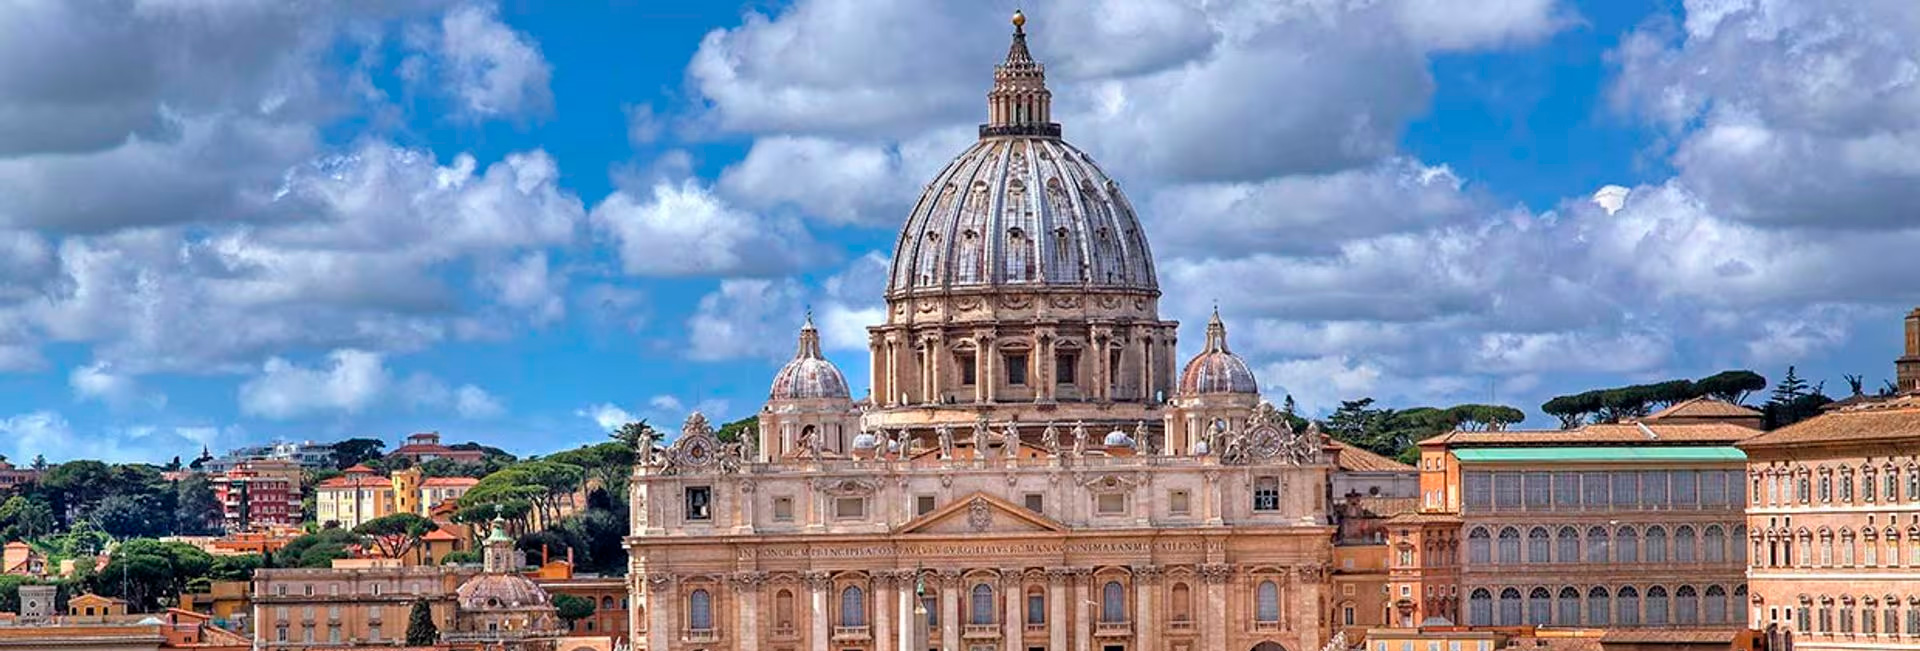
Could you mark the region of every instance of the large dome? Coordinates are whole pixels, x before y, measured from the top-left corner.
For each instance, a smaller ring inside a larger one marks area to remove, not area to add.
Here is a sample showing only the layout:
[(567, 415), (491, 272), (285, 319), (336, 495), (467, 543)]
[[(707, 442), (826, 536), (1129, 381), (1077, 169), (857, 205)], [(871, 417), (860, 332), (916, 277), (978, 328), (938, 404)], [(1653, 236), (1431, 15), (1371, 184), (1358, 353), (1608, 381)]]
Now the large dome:
[(778, 372), (772, 384), (769, 399), (774, 400), (850, 399), (850, 392), (844, 376), (839, 369), (822, 355), (817, 331), (809, 314), (801, 332), (795, 357)]
[(888, 289), (888, 297), (952, 290), (1093, 288), (1159, 293), (1147, 241), (1133, 208), (1113, 181), (1085, 153), (1060, 139), (1060, 125), (1050, 121), (1050, 94), (1044, 83), (1044, 69), (1028, 53), (1024, 32), (1018, 25), (1006, 62), (996, 67), (994, 88), (989, 94), (989, 121), (980, 128), (981, 139), (947, 165), (924, 189), (897, 240)]

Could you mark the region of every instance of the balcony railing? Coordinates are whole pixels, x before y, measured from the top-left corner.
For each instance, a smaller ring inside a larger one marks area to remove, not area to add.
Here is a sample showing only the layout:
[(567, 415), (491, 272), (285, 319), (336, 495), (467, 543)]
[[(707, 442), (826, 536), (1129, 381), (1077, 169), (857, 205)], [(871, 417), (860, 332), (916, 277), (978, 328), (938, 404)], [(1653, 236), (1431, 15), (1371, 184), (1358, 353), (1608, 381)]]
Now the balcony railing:
[(796, 627), (789, 622), (784, 624), (777, 624), (773, 629), (772, 635), (776, 639), (796, 639), (799, 635)]
[(857, 641), (870, 639), (869, 626), (836, 626), (833, 630), (833, 639), (837, 641)]
[(1171, 632), (1179, 632), (1190, 633), (1195, 630), (1195, 623), (1190, 620), (1175, 620), (1167, 622), (1167, 630)]
[(710, 628), (706, 629), (696, 629), (690, 628), (685, 630), (684, 635), (684, 640), (688, 642), (712, 642), (717, 640), (717, 634), (715, 630)]
[(1255, 621), (1252, 628), (1256, 631), (1276, 631), (1280, 630), (1281, 624), (1277, 621)]
[(1000, 634), (1000, 627), (996, 624), (969, 624), (964, 626), (963, 633), (963, 637), (976, 639), (983, 638), (997, 638)]
[(1027, 633), (1043, 633), (1047, 631), (1047, 625), (1043, 622), (1035, 623), (1031, 622), (1024, 625), (1024, 631)]
[(1097, 636), (1122, 636), (1131, 635), (1132, 632), (1131, 623), (1126, 621), (1102, 621), (1096, 623), (1094, 634)]

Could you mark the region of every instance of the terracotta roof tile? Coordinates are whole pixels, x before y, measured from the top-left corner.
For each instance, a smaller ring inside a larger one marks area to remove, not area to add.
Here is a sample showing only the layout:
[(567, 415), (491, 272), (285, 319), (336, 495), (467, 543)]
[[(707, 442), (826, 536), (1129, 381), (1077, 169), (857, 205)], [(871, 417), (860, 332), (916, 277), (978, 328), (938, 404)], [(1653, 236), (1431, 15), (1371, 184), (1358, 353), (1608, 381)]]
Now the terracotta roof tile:
[(1865, 402), (1826, 412), (1810, 419), (1745, 440), (1737, 445), (1743, 448), (1785, 447), (1799, 445), (1813, 445), (1836, 442), (1897, 441), (1920, 442), (1920, 396), (1909, 395), (1881, 401)]
[(367, 487), (375, 487), (392, 486), (389, 479), (377, 476), (344, 476), (342, 477), (335, 477), (321, 482), (315, 486), (321, 489)]
[(1404, 512), (1386, 519), (1389, 524), (1415, 524), (1426, 523), (1457, 524), (1462, 521), (1458, 515), (1443, 513)]
[(1733, 443), (1754, 437), (1760, 430), (1728, 423), (1609, 423), (1587, 425), (1571, 430), (1453, 431), (1421, 441), (1421, 445), (1445, 445), (1449, 447), (1555, 445), (1636, 444), (1640, 445)]
[(1386, 517), (1415, 512), (1419, 509), (1419, 498), (1415, 497), (1400, 498), (1396, 497), (1365, 496), (1353, 498), (1355, 504), (1377, 517)]
[(422, 483), (423, 487), (470, 487), (476, 485), (480, 480), (468, 477), (433, 477), (425, 479)]
[(1717, 629), (1608, 629), (1599, 640), (1604, 644), (1652, 644), (1667, 643), (1710, 644), (1729, 645), (1739, 633), (1738, 629), (1729, 628)]
[(1702, 396), (1679, 402), (1646, 417), (1641, 420), (1649, 423), (1663, 419), (1740, 418), (1759, 418), (1763, 416), (1762, 412), (1748, 407), (1708, 397)]
[(1335, 439), (1332, 444), (1339, 448), (1336, 463), (1338, 469), (1349, 471), (1376, 471), (1389, 472), (1394, 471), (1415, 472), (1415, 468), (1356, 446)]

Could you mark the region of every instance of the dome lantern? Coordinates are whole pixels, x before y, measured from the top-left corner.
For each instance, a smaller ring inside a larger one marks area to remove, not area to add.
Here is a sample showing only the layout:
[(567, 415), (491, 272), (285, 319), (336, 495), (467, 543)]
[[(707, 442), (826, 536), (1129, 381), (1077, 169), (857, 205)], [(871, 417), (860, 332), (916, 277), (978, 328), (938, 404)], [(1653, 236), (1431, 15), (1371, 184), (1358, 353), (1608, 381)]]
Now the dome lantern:
[(1045, 84), (1044, 66), (1034, 60), (1028, 47), (1024, 27), (1027, 18), (1017, 10), (1011, 20), (1015, 28), (1006, 60), (995, 68), (994, 85), (988, 95), (989, 105), (989, 121), (979, 127), (980, 137), (1019, 135), (1057, 138), (1061, 136), (1061, 125), (1051, 121), (1050, 93)]

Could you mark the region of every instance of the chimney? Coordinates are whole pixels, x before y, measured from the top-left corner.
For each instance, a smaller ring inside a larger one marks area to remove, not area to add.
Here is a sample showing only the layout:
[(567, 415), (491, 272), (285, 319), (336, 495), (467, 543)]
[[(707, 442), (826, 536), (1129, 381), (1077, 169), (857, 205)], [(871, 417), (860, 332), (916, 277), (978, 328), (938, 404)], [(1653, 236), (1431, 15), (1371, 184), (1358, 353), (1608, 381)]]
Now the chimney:
[(1920, 391), (1920, 308), (1917, 308), (1907, 314), (1904, 323), (1904, 354), (1896, 360), (1896, 383), (1899, 391), (1905, 393)]

